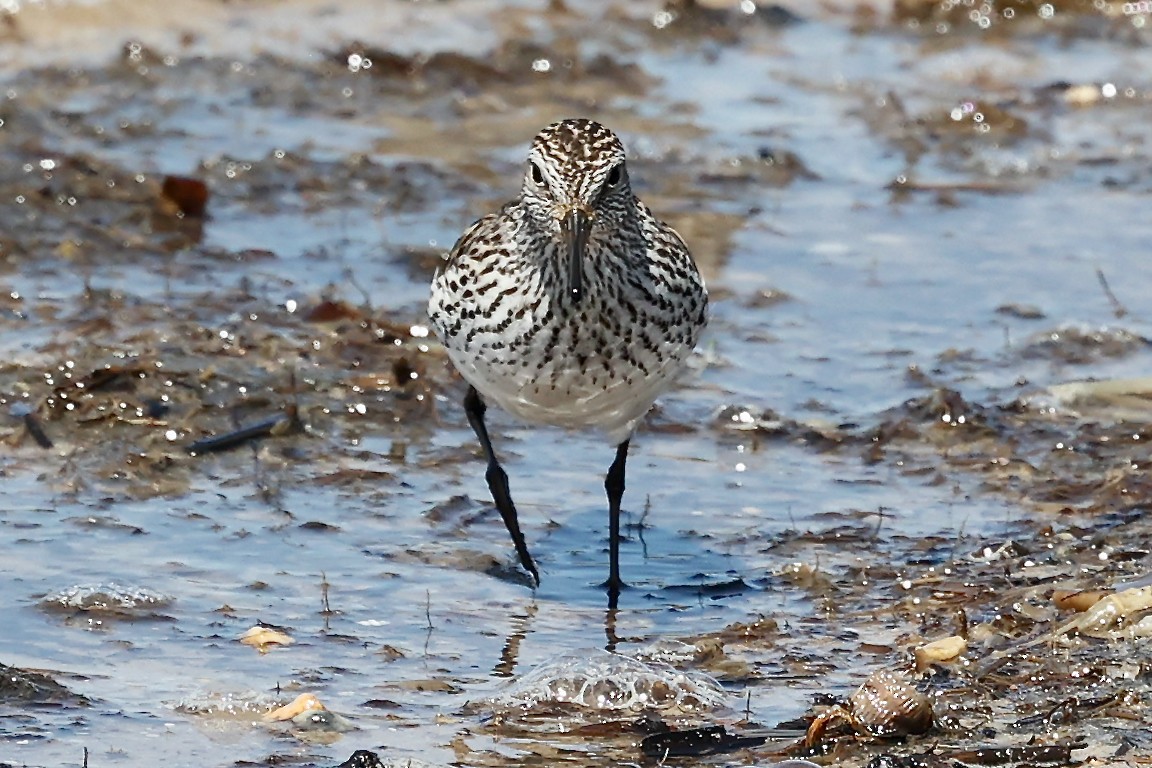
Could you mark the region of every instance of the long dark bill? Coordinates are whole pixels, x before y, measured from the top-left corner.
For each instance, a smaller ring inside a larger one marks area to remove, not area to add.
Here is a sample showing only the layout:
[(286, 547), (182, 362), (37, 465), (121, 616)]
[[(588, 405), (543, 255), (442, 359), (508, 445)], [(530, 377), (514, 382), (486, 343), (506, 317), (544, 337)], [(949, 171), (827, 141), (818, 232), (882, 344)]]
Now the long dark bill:
[(570, 212), (564, 219), (561, 226), (562, 236), (567, 248), (569, 276), (569, 285), (572, 297), (576, 301), (580, 301), (583, 295), (583, 288), (582, 284), (584, 260), (587, 244), (592, 225), (592, 219), (583, 211), (578, 209)]

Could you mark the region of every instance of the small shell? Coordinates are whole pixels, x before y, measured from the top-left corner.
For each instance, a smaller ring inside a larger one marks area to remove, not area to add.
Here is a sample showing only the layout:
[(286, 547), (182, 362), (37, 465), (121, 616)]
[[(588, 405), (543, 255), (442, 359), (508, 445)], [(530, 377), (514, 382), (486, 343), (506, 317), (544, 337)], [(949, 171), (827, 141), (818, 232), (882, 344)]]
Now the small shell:
[(1103, 94), (1100, 86), (1093, 84), (1074, 84), (1066, 88), (1062, 95), (1063, 99), (1067, 104), (1078, 107), (1082, 107), (1089, 106), (1103, 100)]
[(273, 722), (290, 720), (311, 710), (326, 710), (325, 706), (312, 694), (306, 693), (300, 695), (290, 703), (263, 715), (262, 720), (266, 722)]
[(254, 647), (261, 653), (267, 653), (270, 647), (279, 645), (284, 646), (293, 644), (294, 640), (289, 636), (271, 628), (260, 626), (255, 626), (246, 631), (238, 640), (243, 644)]
[(962, 636), (952, 636), (936, 640), (914, 649), (917, 670), (921, 671), (936, 663), (941, 663), (954, 661), (967, 650), (967, 642)]
[(924, 733), (933, 725), (933, 710), (928, 697), (913, 686), (904, 675), (886, 670), (879, 670), (871, 675), (867, 681), (849, 698), (849, 705), (855, 726), (872, 736), (889, 737)]

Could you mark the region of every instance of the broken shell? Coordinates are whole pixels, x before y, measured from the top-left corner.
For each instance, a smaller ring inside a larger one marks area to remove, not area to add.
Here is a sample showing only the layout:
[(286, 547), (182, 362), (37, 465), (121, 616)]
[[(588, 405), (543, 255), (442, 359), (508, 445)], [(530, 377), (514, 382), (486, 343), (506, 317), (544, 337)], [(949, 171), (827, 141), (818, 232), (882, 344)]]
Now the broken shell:
[(867, 681), (848, 699), (854, 727), (873, 736), (888, 737), (925, 733), (933, 724), (933, 710), (928, 697), (913, 686), (904, 675), (886, 670), (879, 670), (871, 675)]
[(254, 647), (261, 653), (267, 653), (270, 647), (278, 645), (285, 646), (293, 644), (294, 640), (290, 636), (268, 627), (256, 626), (246, 631), (238, 640), (243, 644)]
[(1056, 590), (1052, 596), (1052, 600), (1059, 609), (1082, 612), (1087, 610), (1111, 593), (1099, 590), (1088, 590), (1078, 591)]
[(1135, 613), (1152, 608), (1152, 586), (1135, 588), (1107, 595), (1094, 603), (1084, 612), (1057, 630), (1055, 634), (1061, 635), (1073, 630), (1092, 636), (1106, 636), (1109, 630)]
[(325, 706), (312, 694), (306, 693), (300, 695), (289, 704), (282, 706), (263, 715), (262, 720), (266, 722), (271, 722), (291, 720), (311, 710), (326, 710)]
[(964, 637), (958, 636), (951, 636), (936, 640), (919, 647), (914, 650), (917, 671), (922, 671), (934, 664), (954, 661), (967, 650), (967, 643)]

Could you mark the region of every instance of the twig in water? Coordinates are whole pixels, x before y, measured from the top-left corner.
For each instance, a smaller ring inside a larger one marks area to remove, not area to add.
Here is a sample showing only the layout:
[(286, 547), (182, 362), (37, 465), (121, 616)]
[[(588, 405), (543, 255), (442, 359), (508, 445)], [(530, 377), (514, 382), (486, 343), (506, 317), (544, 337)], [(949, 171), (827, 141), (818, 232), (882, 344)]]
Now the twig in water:
[(873, 534), (873, 539), (875, 540), (879, 539), (882, 526), (885, 519), (890, 516), (888, 513), (888, 508), (883, 505), (878, 505), (876, 513), (877, 521), (876, 528)]
[(363, 304), (363, 310), (366, 316), (371, 316), (373, 310), (371, 294), (357, 279), (357, 271), (347, 267), (343, 272), (344, 279), (361, 295)]
[(1095, 272), (1098, 280), (1112, 308), (1113, 313), (1116, 318), (1120, 319), (1127, 315), (1128, 311), (1111, 290), (1105, 275), (1101, 268), (1096, 268)]
[(648, 552), (647, 543), (644, 537), (644, 532), (646, 528), (646, 521), (651, 510), (651, 497), (650, 494), (646, 496), (645, 504), (640, 517), (638, 521), (634, 523), (630, 522), (626, 525), (626, 529), (636, 531), (637, 537), (642, 547), (642, 556), (644, 560), (648, 560)]
[(434, 627), (431, 620), (431, 595), (430, 590), (426, 590), (426, 597), (425, 612), (427, 625), (424, 643), (424, 655), (426, 659), (429, 655), (430, 643), (432, 635), (434, 631)]

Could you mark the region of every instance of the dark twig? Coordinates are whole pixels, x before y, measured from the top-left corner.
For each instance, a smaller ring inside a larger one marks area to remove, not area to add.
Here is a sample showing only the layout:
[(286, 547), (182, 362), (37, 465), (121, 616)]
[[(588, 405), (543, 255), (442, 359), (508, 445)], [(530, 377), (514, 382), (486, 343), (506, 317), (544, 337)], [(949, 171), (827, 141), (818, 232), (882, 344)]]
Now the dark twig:
[(53, 447), (53, 443), (44, 430), (34, 406), (27, 402), (18, 402), (12, 406), (9, 412), (14, 417), (20, 419), (23, 423), (26, 434), (30, 436), (38, 446), (44, 449), (49, 449)]
[(209, 453), (233, 449), (254, 440), (270, 436), (279, 436), (303, 432), (303, 426), (299, 418), (297, 406), (293, 404), (285, 407), (281, 413), (257, 423), (220, 435), (200, 439), (186, 446), (185, 450), (192, 454)]
[(803, 732), (784, 729), (774, 729), (736, 734), (729, 734), (723, 726), (709, 726), (697, 728), (658, 733), (647, 736), (640, 743), (641, 752), (647, 757), (662, 759), (669, 757), (698, 756), (721, 754), (763, 745), (770, 742), (793, 742), (801, 736)]
[(1095, 272), (1098, 280), (1106, 297), (1111, 305), (1114, 316), (1118, 319), (1125, 317), (1128, 313), (1127, 309), (1118, 299), (1112, 291), (1105, 275), (1102, 269), (1096, 268)]
[(322, 572), (321, 590), (322, 596), (322, 611), (325, 616), (329, 616), (333, 613), (329, 601), (330, 584), (327, 580), (325, 572)]
[(44, 430), (39, 418), (33, 413), (26, 413), (23, 417), (24, 426), (27, 433), (40, 448), (45, 449), (49, 449), (53, 447), (53, 443)]

